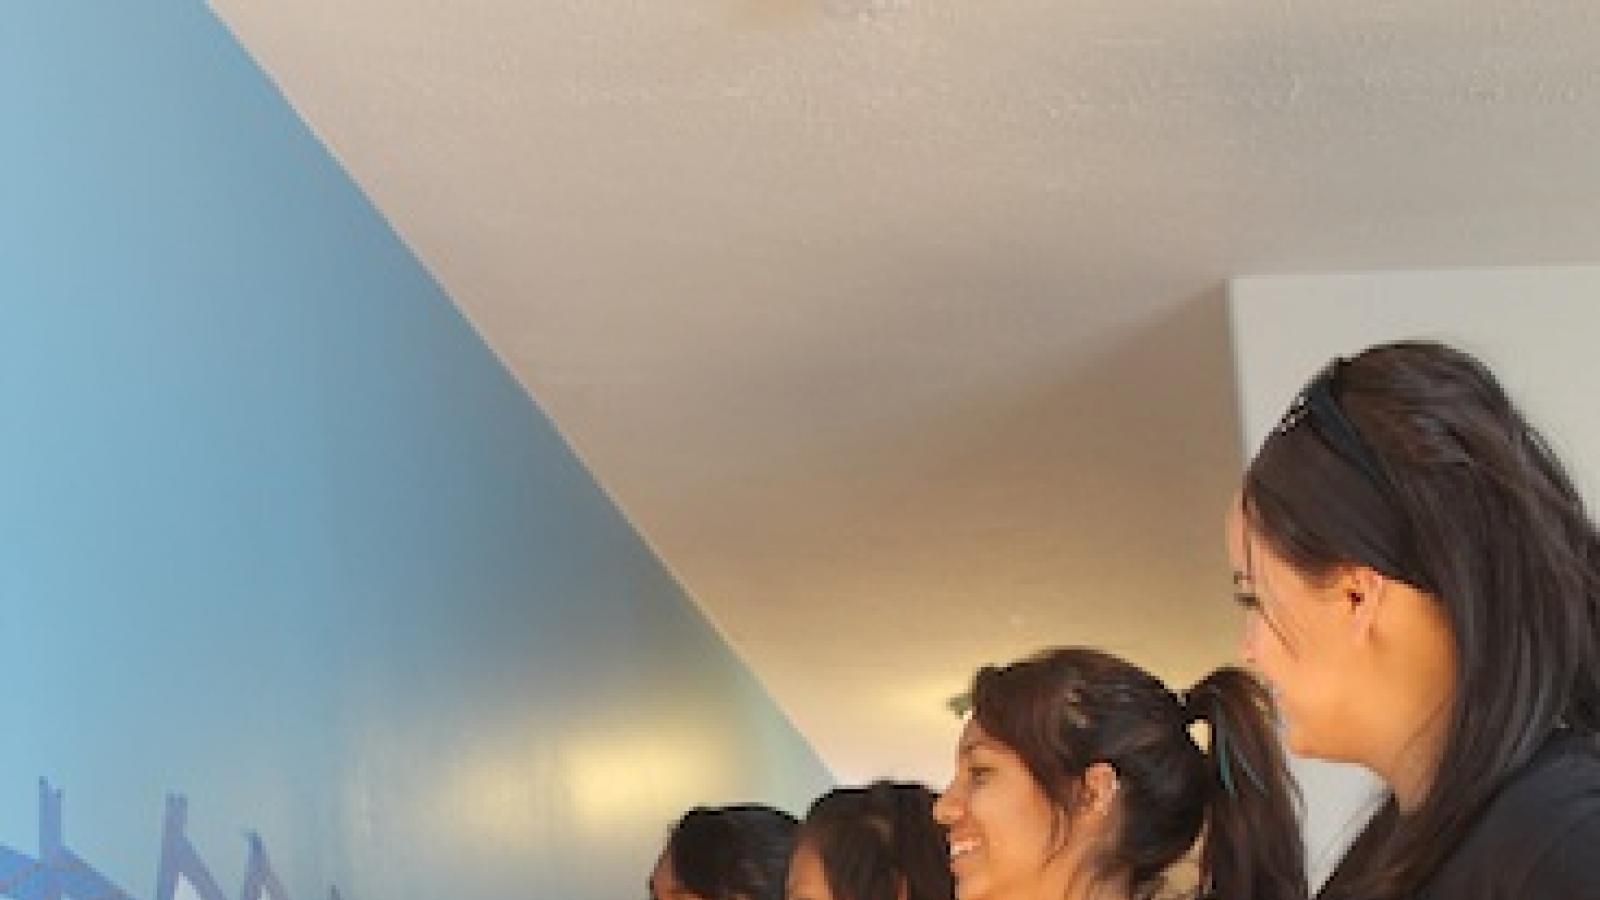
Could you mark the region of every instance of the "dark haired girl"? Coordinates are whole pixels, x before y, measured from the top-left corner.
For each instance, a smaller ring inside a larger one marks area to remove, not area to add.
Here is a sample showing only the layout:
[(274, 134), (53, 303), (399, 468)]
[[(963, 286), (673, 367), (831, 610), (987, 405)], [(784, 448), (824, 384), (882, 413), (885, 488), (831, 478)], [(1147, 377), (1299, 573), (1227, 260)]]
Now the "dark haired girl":
[(797, 826), (796, 819), (784, 812), (764, 805), (746, 804), (719, 808), (699, 807), (688, 812), (675, 825), (648, 883), (652, 900), (783, 900), (784, 880)]
[(931, 817), (935, 796), (925, 785), (879, 780), (868, 787), (837, 788), (815, 802), (802, 823), (789, 871), (787, 900), (952, 900), (953, 889), (944, 834)]
[[(1168, 873), (1204, 835), (1198, 854), (1200, 888), (1205, 895), (1231, 900), (1296, 900), (1307, 893), (1292, 790), (1275, 735), (1270, 700), (1257, 681), (1239, 669), (1218, 669), (1182, 695), (1173, 693), (1152, 675), (1116, 657), (1088, 648), (1062, 648), (976, 674), (970, 696), (972, 713), (959, 742), (956, 777), (935, 807), (936, 818), (948, 829), (950, 861), (960, 900), (1143, 900), (1161, 895)], [(1189, 728), (1202, 721), (1211, 735), (1204, 750)]]
[(1600, 616), (1600, 537), (1560, 462), (1480, 361), (1447, 346), (1421, 342), (1384, 345), (1330, 365), (1308, 385), (1252, 461), (1227, 528), (1239, 599), (1250, 610), (1243, 650), (1277, 693), (1292, 748), (1302, 755), (1362, 764), (1384, 779), (1393, 797), (1346, 859), (1323, 895), (1358, 898), (1600, 898)]

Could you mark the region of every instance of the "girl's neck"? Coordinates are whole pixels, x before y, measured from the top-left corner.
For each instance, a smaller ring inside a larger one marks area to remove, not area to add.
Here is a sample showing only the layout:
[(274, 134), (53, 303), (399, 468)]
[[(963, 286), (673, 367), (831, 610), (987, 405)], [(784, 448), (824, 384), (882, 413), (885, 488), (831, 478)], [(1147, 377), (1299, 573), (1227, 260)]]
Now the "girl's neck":
[(1443, 752), (1448, 722), (1448, 709), (1440, 708), (1426, 718), (1416, 731), (1396, 742), (1396, 746), (1384, 764), (1372, 767), (1388, 785), (1402, 814), (1412, 813), (1425, 801), (1433, 785)]
[(1061, 900), (1130, 900), (1131, 895), (1126, 877), (1121, 875), (1113, 877), (1092, 878), (1085, 873), (1068, 884), (1067, 888), (1060, 896)]

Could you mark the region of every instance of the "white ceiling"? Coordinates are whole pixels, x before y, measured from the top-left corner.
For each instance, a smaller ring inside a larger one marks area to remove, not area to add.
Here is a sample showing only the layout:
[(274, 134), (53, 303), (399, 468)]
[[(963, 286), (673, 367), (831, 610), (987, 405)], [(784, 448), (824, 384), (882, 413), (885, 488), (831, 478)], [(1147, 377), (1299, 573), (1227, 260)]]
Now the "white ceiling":
[(1600, 5), (1587, 0), (1537, 2), (1145, 0), (211, 0), (222, 16), (562, 429), (586, 463), (840, 776), (945, 775), (954, 722), (942, 706), (977, 666), (1059, 641), (1107, 645), (1182, 681), (1231, 656), (1234, 633), (1218, 525), (1240, 463), (1223, 279), (1263, 272), (1600, 260)]

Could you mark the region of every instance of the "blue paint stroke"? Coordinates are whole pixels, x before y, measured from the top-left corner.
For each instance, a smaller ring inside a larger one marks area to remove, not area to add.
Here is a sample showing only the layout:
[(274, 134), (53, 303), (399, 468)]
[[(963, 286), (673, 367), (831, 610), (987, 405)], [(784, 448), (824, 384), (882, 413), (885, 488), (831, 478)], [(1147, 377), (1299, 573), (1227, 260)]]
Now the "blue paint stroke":
[(162, 854), (158, 870), (155, 900), (175, 900), (179, 875), (192, 885), (201, 900), (228, 900), (186, 835), (187, 803), (185, 798), (179, 795), (170, 795), (168, 799), (163, 831)]
[[(39, 854), (37, 859), (0, 844), (0, 897), (16, 900), (134, 900), (64, 844), (62, 822), (63, 795), (40, 778)], [(203, 900), (229, 900), (186, 835), (187, 801), (182, 795), (168, 796), (155, 900), (175, 900), (179, 876), (188, 882)], [(249, 854), (239, 900), (292, 900), (272, 867), (264, 845), (257, 832), (248, 833)], [(336, 886), (330, 889), (330, 900), (343, 900)]]
[(273, 900), (292, 900), (279, 881), (268, 860), (264, 846), (258, 834), (251, 832), (248, 836), (250, 847), (244, 882), (241, 892), (241, 900), (262, 900), (263, 896), (269, 897)]
[(45, 779), (40, 779), (39, 857), (35, 859), (0, 845), (0, 895), (22, 900), (131, 900), (130, 896), (112, 883), (65, 845), (62, 826), (62, 792), (51, 789)]

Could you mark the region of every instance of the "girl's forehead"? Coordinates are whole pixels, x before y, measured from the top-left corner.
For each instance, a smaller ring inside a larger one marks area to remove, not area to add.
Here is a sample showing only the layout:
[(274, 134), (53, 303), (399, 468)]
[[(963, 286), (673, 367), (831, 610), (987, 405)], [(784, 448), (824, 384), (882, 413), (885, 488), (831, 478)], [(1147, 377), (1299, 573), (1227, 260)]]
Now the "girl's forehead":
[(985, 731), (975, 716), (969, 716), (959, 739), (958, 753), (965, 755), (975, 751), (1003, 752), (1005, 748)]
[(988, 736), (979, 723), (976, 716), (969, 714), (961, 732), (959, 739), (960, 746), (964, 748), (971, 744), (985, 740)]

